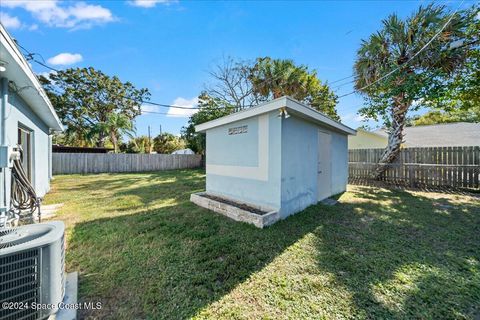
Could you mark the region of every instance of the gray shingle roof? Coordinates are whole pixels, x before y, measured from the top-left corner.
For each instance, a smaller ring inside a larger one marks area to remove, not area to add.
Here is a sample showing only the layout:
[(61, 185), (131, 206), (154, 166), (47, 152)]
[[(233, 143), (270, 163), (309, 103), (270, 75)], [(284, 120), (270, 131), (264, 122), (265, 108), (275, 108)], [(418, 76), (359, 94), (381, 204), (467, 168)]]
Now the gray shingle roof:
[[(473, 123), (459, 122), (457, 123), (451, 123), (431, 125), (408, 127), (405, 128), (404, 133), (405, 146), (410, 147), (421, 147), (444, 146), (480, 146), (480, 123)], [(382, 135), (387, 135), (384, 129), (380, 129), (373, 132)]]

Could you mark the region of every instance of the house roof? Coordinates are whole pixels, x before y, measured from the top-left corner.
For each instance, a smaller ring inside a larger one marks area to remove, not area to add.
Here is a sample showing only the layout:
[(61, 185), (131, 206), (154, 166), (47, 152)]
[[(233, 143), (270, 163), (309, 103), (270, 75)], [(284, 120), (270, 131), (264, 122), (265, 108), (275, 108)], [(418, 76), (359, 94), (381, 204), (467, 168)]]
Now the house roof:
[[(445, 146), (480, 146), (480, 123), (456, 122), (458, 123), (450, 123), (431, 125), (406, 127), (404, 130), (405, 147), (422, 147)], [(388, 135), (385, 129), (380, 129), (373, 132), (387, 137)]]
[(0, 24), (0, 58), (5, 65), (6, 70), (0, 74), (1, 77), (5, 77), (16, 84), (19, 89), (17, 92), (30, 107), (35, 114), (51, 129), (55, 131), (63, 131), (63, 127), (50, 101), (26, 59), (21, 53), (12, 37), (8, 33), (2, 24)]
[(195, 130), (198, 132), (204, 132), (209, 129), (237, 121), (267, 113), (284, 107), (287, 109), (288, 113), (299, 117), (311, 122), (328, 127), (334, 130), (349, 134), (355, 135), (357, 131), (339, 122), (334, 120), (320, 112), (287, 96), (284, 96), (248, 109), (238, 112), (207, 122), (195, 126)]
[(379, 130), (373, 131), (369, 131), (361, 128), (357, 128), (356, 130), (358, 134), (358, 132), (362, 132), (367, 135), (370, 135), (382, 138), (388, 138), (388, 135), (385, 131), (379, 132)]
[(114, 150), (113, 148), (97, 147), (82, 147), (68, 146), (56, 144), (52, 144), (52, 152), (55, 153), (107, 153)]

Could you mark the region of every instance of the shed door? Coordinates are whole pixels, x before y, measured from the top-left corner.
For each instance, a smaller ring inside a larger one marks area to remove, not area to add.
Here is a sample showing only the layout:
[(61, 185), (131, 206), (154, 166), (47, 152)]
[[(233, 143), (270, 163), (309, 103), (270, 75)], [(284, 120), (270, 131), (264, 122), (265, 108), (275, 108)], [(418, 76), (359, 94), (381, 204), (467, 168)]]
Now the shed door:
[(327, 133), (322, 131), (318, 131), (318, 165), (317, 169), (318, 197), (318, 201), (322, 200), (331, 196), (331, 156), (331, 135)]

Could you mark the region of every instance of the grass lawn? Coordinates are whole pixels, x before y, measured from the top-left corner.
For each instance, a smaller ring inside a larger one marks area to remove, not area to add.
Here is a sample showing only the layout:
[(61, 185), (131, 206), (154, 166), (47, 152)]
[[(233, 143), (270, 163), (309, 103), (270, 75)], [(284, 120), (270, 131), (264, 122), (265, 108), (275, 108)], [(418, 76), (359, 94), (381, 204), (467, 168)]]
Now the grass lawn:
[(57, 216), (67, 224), (67, 271), (79, 271), (79, 293), (81, 301), (102, 301), (102, 310), (80, 312), (80, 316), (92, 319), (236, 319), (333, 319), (356, 318), (411, 319), (480, 318), (480, 200), (471, 197), (431, 193), (393, 191), (368, 187), (350, 186), (348, 191), (339, 198), (340, 203), (333, 207), (317, 205), (263, 230), (230, 219), (198, 207), (189, 202), (189, 194), (204, 189), (205, 177), (201, 171), (184, 170), (155, 173), (57, 176), (45, 203), (65, 203)]

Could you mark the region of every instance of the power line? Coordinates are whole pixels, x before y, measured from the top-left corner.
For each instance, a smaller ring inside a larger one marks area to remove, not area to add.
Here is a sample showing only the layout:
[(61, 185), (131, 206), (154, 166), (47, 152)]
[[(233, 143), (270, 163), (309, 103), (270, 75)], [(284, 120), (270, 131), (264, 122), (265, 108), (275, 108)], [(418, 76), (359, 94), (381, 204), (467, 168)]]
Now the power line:
[(339, 96), (338, 95), (338, 99), (348, 96), (362, 90), (366, 89), (388, 77), (397, 71), (404, 67), (415, 58), (433, 42), (447, 26), (451, 21), (454, 17), (462, 5), (465, 0), (463, 0), (447, 21), (437, 33), (418, 51), (410, 58), (403, 64), (392, 70), (380, 78), (373, 82), (360, 88), (361, 89), (356, 89), (349, 93)]
[(351, 76), (350, 74), (350, 76), (339, 79), (332, 82), (329, 82), (329, 84), (327, 80), (327, 82), (329, 85), (340, 82), (347, 79), (354, 77), (353, 73)]
[[(172, 108), (183, 109), (190, 109), (188, 110), (196, 109), (200, 109), (197, 107), (192, 108), (190, 107), (185, 107), (166, 104), (145, 100), (140, 100), (124, 96), (122, 98), (143, 104), (155, 105), (155, 106)], [(36, 62), (36, 63), (41, 65), (46, 68), (55, 72), (61, 72), (58, 69), (51, 67), (44, 63), (39, 61), (36, 59), (32, 59), (32, 61)], [(70, 78), (73, 80), (78, 83), (85, 85), (83, 81), (75, 79), (76, 78)]]
[(335, 90), (340, 88), (344, 86), (355, 82), (356, 81), (355, 79), (350, 81), (349, 81), (345, 83), (339, 85), (332, 88), (331, 89), (332, 91), (336, 91)]
[(184, 115), (174, 114), (166, 112), (149, 111), (142, 110), (141, 112), (142, 114), (145, 113), (153, 114), (166, 115), (170, 115), (176, 117), (188, 117), (191, 115)]
[[(27, 60), (30, 60), (50, 70), (58, 73), (60, 70), (52, 67), (46, 64), (44, 59), (42, 55), (38, 53), (33, 53), (31, 52), (17, 42), (15, 43), (26, 52)], [(198, 107), (187, 107), (165, 104), (148, 100), (139, 100), (124, 96), (122, 98), (144, 104), (155, 105), (153, 106), (172, 108), (188, 110), (192, 110), (201, 109)], [(355, 76), (351, 75), (334, 81), (330, 83), (326, 82), (329, 84), (337, 83), (344, 80), (345, 80)], [(267, 80), (268, 84), (281, 78), (284, 75), (279, 75), (278, 78), (270, 79)], [(338, 88), (350, 83), (354, 83), (354, 79), (344, 84), (341, 84), (333, 89)], [(85, 85), (82, 81), (74, 78), (70, 78), (76, 82)], [(33, 57), (37, 54), (43, 61), (39, 61)], [(219, 107), (222, 108), (227, 108), (225, 107)]]
[[(132, 98), (125, 96), (122, 97), (122, 98), (143, 104), (147, 104), (162, 107), (191, 110), (200, 109), (197, 107), (186, 107), (167, 104), (160, 103), (152, 101), (146, 100), (140, 100)], [(39, 56), (44, 60), (41, 54), (31, 52), (17, 42), (15, 43), (26, 52), (27, 60), (30, 60), (50, 70), (58, 73), (60, 70), (52, 67), (43, 62), (40, 61), (34, 58), (35, 54)], [(86, 85), (83, 81), (73, 78), (70, 79), (72, 80), (83, 85)]]

